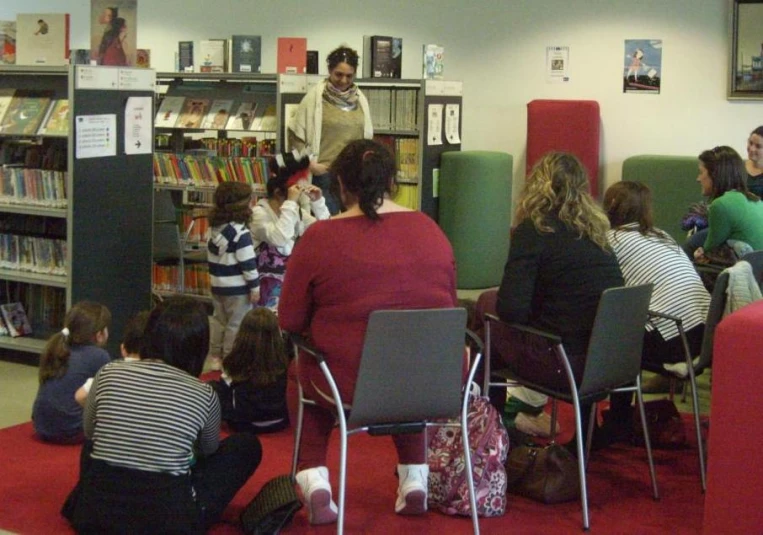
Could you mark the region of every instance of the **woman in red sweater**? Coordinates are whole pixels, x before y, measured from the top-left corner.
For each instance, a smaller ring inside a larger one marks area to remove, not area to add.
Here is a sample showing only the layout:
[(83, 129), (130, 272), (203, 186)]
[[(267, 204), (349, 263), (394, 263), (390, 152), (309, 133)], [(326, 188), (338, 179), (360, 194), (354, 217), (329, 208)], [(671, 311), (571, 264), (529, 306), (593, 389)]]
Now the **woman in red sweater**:
[[(314, 345), (325, 354), (343, 399), (348, 403), (352, 401), (368, 318), (371, 312), (380, 309), (443, 308), (456, 306), (455, 261), (450, 243), (436, 224), (427, 216), (394, 203), (389, 197), (396, 186), (394, 159), (386, 148), (370, 140), (360, 140), (349, 143), (332, 164), (331, 171), (338, 178), (341, 200), (347, 210), (331, 219), (314, 223), (298, 243), (290, 260), (279, 305), (280, 324), (284, 330), (308, 335)], [(319, 402), (321, 406), (306, 406), (297, 478), (313, 524), (333, 522), (337, 517), (326, 466), (326, 450), (335, 419), (335, 407), (330, 401), (330, 390), (317, 365), (310, 358), (300, 359), (299, 378), (307, 396)], [(402, 514), (419, 514), (426, 511), (428, 468), (426, 464), (423, 434), (393, 436), (398, 453), (399, 486), (395, 511)]]

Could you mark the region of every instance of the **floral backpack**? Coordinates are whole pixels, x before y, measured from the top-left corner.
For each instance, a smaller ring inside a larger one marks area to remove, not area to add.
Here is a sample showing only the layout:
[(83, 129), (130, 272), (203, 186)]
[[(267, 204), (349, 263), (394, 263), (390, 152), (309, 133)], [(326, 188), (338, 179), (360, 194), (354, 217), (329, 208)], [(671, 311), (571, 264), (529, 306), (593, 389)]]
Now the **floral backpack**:
[[(478, 515), (486, 517), (501, 516), (505, 513), (507, 503), (506, 498), (507, 481), (505, 467), (509, 446), (509, 438), (498, 411), (491, 405), (488, 398), (474, 395), (470, 400), (467, 418), (473, 473)], [(471, 510), (465, 466), (461, 429), (456, 427), (440, 427), (430, 441), (428, 453), (429, 475), (428, 485), (429, 491), (428, 504), (446, 514), (470, 516)]]

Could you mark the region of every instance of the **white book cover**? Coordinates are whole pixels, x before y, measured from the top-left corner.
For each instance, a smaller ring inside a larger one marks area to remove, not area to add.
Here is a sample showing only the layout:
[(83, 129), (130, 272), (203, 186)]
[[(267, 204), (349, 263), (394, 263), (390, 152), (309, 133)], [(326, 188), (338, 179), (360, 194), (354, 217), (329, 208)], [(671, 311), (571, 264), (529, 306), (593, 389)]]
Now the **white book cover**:
[(209, 40), (204, 40), (200, 41), (199, 51), (200, 53), (199, 61), (200, 65), (200, 72), (212, 72), (214, 73), (225, 72), (226, 66), (227, 40), (223, 39), (213, 39)]
[(157, 113), (155, 123), (155, 127), (160, 128), (173, 128), (177, 121), (185, 99), (185, 97), (179, 96), (166, 96), (163, 100)]
[(3, 118), (9, 107), (12, 101), (15, 91), (16, 90), (12, 89), (0, 88), (0, 124), (2, 124)]
[(68, 65), (69, 43), (69, 14), (58, 14), (18, 14), (16, 21), (17, 30), (16, 41), (16, 65)]
[(250, 129), (254, 131), (273, 132), (277, 130), (276, 107), (274, 103), (260, 108), (260, 113), (256, 114), (253, 122)]
[(253, 122), (253, 118), (257, 105), (255, 102), (241, 102), (235, 113), (231, 115), (228, 121), (227, 128), (229, 130), (249, 130), (251, 127)]
[(32, 333), (32, 329), (29, 321), (23, 306), (20, 302), (16, 302), (0, 305), (0, 311), (7, 327), (10, 336), (17, 337), (27, 335)]
[(216, 130), (225, 129), (230, 115), (230, 111), (233, 105), (233, 100), (215, 99), (212, 103), (206, 116), (202, 124), (202, 128)]

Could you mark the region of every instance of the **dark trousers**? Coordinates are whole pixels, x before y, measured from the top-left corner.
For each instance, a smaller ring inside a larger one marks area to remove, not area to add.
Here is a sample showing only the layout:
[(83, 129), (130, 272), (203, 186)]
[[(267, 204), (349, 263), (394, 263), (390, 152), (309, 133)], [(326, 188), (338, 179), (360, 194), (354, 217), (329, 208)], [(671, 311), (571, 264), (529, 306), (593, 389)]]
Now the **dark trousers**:
[(321, 189), (327, 207), (331, 215), (335, 215), (340, 212), (341, 206), (336, 194), (335, 179), (329, 172), (322, 175), (314, 175), (312, 178), (312, 183)]
[(190, 474), (177, 476), (118, 467), (91, 458), (92, 442), (86, 442), (82, 451), (80, 480), (63, 506), (62, 513), (80, 533), (203, 533), (220, 519), (225, 509), (238, 491), (255, 471), (261, 460), (262, 452), (258, 438), (251, 434), (235, 434), (220, 442), (218, 450), (210, 456), (198, 459)]

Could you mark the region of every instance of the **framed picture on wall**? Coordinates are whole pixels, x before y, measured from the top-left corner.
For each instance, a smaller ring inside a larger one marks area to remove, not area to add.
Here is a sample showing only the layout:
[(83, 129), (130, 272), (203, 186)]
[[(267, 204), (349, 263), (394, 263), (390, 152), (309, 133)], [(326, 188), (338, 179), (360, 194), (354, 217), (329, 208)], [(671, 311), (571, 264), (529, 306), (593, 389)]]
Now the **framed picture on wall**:
[(728, 94), (729, 99), (763, 99), (763, 0), (754, 1), (750, 0), (731, 0), (732, 14), (730, 72)]

